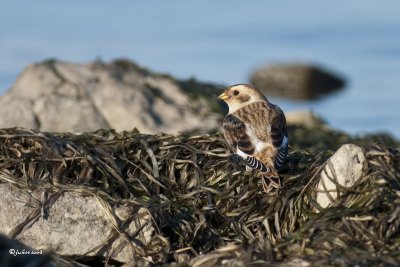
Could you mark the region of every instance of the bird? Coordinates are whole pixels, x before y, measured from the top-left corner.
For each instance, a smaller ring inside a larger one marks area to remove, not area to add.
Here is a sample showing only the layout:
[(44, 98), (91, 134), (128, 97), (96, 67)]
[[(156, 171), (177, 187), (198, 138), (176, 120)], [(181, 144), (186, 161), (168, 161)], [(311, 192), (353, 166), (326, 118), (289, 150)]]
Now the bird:
[(278, 190), (281, 186), (280, 180), (278, 172), (283, 165), (288, 153), (288, 133), (285, 116), (282, 110), (278, 106), (271, 103), (258, 89), (246, 84), (236, 84), (227, 88), (218, 98), (226, 103), (229, 109), (228, 113), (223, 120), (223, 134), (227, 142), (234, 153), (245, 162), (247, 171), (254, 169), (261, 171), (263, 188), (266, 193)]

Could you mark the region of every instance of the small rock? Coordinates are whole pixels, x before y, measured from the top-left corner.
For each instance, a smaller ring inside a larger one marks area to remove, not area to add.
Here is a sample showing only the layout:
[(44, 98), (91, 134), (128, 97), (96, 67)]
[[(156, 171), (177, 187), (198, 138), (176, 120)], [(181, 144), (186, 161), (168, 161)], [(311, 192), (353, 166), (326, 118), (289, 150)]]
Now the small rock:
[(312, 128), (320, 126), (326, 126), (326, 122), (320, 117), (313, 112), (309, 110), (303, 110), (301, 111), (293, 111), (285, 112), (286, 120), (288, 125), (294, 125), (303, 126), (308, 128)]
[(345, 144), (340, 147), (328, 161), (320, 176), (320, 180), (317, 189), (324, 192), (318, 192), (317, 195), (316, 200), (321, 207), (325, 208), (335, 204), (335, 200), (339, 199), (340, 195), (337, 194), (337, 187), (333, 180), (341, 186), (348, 188), (352, 187), (362, 176), (365, 163), (365, 156), (361, 147), (353, 144)]
[(250, 83), (264, 92), (268, 95), (292, 99), (300, 100), (315, 99), (322, 95), (339, 90), (345, 85), (345, 81), (341, 78), (319, 67), (305, 64), (283, 64), (279, 65), (269, 65), (258, 69), (253, 72), (250, 78)]

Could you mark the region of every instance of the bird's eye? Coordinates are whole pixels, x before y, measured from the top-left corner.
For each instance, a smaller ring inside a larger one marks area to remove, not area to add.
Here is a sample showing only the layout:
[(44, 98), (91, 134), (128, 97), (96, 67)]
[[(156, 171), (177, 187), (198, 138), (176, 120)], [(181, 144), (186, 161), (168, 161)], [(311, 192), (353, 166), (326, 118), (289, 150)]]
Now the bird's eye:
[(239, 91), (236, 90), (232, 93), (236, 96), (239, 94)]

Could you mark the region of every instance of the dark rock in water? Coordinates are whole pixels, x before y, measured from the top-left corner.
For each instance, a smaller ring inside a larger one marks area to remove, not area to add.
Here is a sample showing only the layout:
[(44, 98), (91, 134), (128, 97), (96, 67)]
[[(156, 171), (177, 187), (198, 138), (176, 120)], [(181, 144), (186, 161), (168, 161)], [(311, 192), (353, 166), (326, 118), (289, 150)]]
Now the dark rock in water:
[(264, 92), (268, 95), (300, 100), (315, 99), (325, 94), (339, 90), (345, 85), (344, 79), (318, 66), (315, 66), (303, 64), (282, 64), (280, 65), (269, 65), (258, 69), (253, 72), (250, 78), (250, 83)]

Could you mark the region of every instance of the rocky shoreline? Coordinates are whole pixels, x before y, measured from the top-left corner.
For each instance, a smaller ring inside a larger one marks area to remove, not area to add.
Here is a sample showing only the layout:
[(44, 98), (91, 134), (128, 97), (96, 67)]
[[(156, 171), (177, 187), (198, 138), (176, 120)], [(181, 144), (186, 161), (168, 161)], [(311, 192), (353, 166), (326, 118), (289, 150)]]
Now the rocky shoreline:
[[(70, 63), (53, 59), (48, 60), (30, 65), (20, 74), (15, 83), (0, 99), (0, 128), (7, 128), (16, 126), (44, 131), (54, 131), (81, 132), (112, 128), (121, 131), (136, 128), (145, 133), (208, 132), (219, 129), (223, 111), (227, 108), (215, 98), (227, 86), (202, 82), (195, 79), (180, 80), (165, 74), (157, 73), (140, 66), (129, 60), (121, 59), (106, 63), (99, 61), (83, 64)], [(319, 80), (338, 80), (328, 74), (315, 75), (327, 77), (316, 79), (312, 73), (321, 71), (311, 66), (288, 65), (265, 70), (261, 69), (255, 72), (263, 76), (255, 81), (262, 88), (269, 85), (267, 77), (284, 75), (296, 78), (287, 78), (293, 82), (286, 84), (272, 81), (271, 87), (276, 89), (268, 92), (285, 97), (293, 84), (303, 84), (293, 89), (300, 98), (311, 94), (322, 95), (316, 88), (328, 86), (329, 82), (323, 83)], [(316, 123), (320, 119), (307, 111), (303, 112), (287, 114), (289, 123)], [(290, 87), (281, 90), (285, 85)]]
[[(0, 225), (0, 266), (291, 266), (397, 266), (400, 262), (400, 230), (399, 210), (400, 142), (385, 134), (354, 136), (332, 129), (318, 116), (310, 112), (288, 114), (290, 151), (281, 173), (283, 184), (278, 194), (264, 194), (257, 172), (246, 172), (243, 164), (230, 161), (231, 153), (219, 131), (223, 108), (215, 99), (223, 87), (194, 80), (178, 80), (167, 75), (154, 73), (127, 60), (119, 60), (109, 63), (75, 64), (53, 60), (48, 60), (28, 67), (8, 92), (0, 98)], [(25, 255), (16, 252), (31, 251)], [(25, 127), (8, 128), (17, 125)]]

